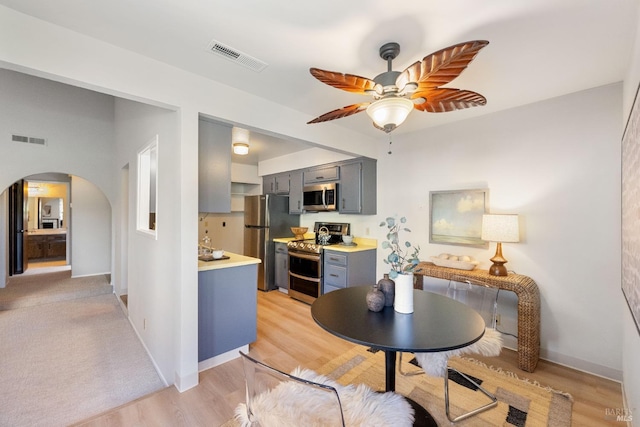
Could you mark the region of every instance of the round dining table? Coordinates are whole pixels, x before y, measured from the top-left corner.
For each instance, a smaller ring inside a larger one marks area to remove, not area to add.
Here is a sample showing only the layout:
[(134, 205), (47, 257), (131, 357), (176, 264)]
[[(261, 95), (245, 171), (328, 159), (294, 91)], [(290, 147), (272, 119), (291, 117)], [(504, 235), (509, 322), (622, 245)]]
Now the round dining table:
[[(365, 296), (372, 286), (359, 286), (339, 289), (322, 295), (315, 300), (311, 307), (311, 315), (317, 324), (332, 334), (352, 342), (385, 351), (385, 383), (386, 391), (395, 391), (395, 378), (396, 352), (437, 352), (456, 349), (468, 346), (479, 340), (485, 332), (485, 323), (482, 317), (467, 305), (442, 295), (420, 290), (414, 290), (414, 312), (409, 314), (397, 313), (391, 305), (378, 312), (369, 311)], [(418, 422), (417, 425), (436, 425), (429, 421), (425, 424)], [(410, 400), (415, 410), (417, 404)], [(420, 418), (416, 412), (416, 422)]]

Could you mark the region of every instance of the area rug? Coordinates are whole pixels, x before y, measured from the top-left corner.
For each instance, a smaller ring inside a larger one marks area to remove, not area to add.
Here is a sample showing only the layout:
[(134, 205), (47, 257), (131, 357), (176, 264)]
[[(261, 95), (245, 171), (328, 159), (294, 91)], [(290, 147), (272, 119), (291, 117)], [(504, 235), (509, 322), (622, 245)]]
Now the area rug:
[(106, 294), (97, 296), (4, 311), (0, 311), (0, 335), (2, 344), (0, 351), (0, 426), (65, 426), (88, 418), (165, 387), (146, 352), (126, 317), (115, 295)]
[[(499, 404), (495, 407), (454, 425), (468, 427), (484, 426), (489, 427), (502, 426), (535, 427), (539, 426), (562, 427), (570, 427), (573, 400), (570, 395), (544, 386), (495, 367), (490, 367), (479, 361), (469, 358), (454, 357), (450, 361), (449, 366), (474, 378), (488, 391), (497, 395)], [(333, 379), (342, 384), (355, 384), (364, 383), (377, 390), (383, 391), (385, 387), (384, 364), (384, 353), (380, 351), (373, 352), (362, 346), (356, 346), (351, 350), (327, 363), (315, 371)], [(444, 402), (444, 379), (425, 375), (403, 376), (396, 372), (396, 392), (412, 399), (424, 407), (434, 418), (440, 426), (453, 425), (446, 417)], [(486, 396), (457, 382), (464, 384), (465, 380), (454, 377), (450, 381), (450, 396), (451, 414), (455, 416), (488, 403)], [(411, 354), (404, 354), (402, 372), (418, 371), (420, 368), (413, 364)], [(235, 427), (239, 425), (236, 420), (230, 419), (222, 427)]]
[[(545, 426), (562, 427), (571, 425), (572, 398), (568, 394), (553, 390), (527, 380), (518, 378), (515, 374), (490, 367), (474, 359), (454, 357), (450, 361), (449, 366), (473, 378), (486, 389), (498, 397), (498, 406), (466, 420), (456, 423), (457, 426), (486, 426), (509, 425), (521, 427)], [(378, 390), (384, 390), (384, 351), (372, 352), (365, 347), (357, 346), (350, 351), (324, 365), (317, 371), (341, 383), (365, 383)], [(444, 379), (425, 375), (406, 376), (396, 373), (396, 392), (412, 399), (424, 407), (436, 420), (439, 425), (450, 425), (445, 413), (444, 394)], [(449, 387), (451, 411), (453, 417), (488, 403), (487, 398), (480, 392), (469, 388), (463, 379), (458, 380), (465, 385), (456, 383), (457, 378), (451, 378)], [(410, 362), (412, 358), (410, 354), (404, 354), (402, 372), (415, 371), (421, 369)]]

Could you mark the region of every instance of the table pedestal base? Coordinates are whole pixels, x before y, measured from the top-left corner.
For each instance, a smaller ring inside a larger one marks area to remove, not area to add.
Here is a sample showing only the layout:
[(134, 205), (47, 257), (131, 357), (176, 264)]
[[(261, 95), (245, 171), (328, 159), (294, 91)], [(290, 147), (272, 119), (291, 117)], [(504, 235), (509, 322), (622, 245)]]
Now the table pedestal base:
[(438, 425), (433, 417), (429, 413), (426, 409), (419, 404), (413, 400), (405, 396), (403, 396), (411, 405), (414, 409), (415, 419), (413, 426), (416, 427), (438, 427)]

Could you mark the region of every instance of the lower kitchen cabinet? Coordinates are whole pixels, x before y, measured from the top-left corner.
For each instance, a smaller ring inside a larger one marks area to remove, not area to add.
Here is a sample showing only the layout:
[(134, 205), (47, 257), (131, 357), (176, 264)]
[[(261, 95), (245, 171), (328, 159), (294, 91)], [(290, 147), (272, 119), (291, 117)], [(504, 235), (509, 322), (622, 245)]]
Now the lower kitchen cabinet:
[(201, 362), (256, 341), (257, 337), (257, 264), (203, 271), (198, 272), (198, 361)]
[(288, 291), (289, 287), (288, 272), (289, 268), (288, 253), (287, 243), (275, 242), (275, 267), (274, 269), (275, 283), (280, 289)]
[(364, 285), (372, 285), (376, 283), (376, 249), (347, 252), (333, 250), (329, 248), (324, 248), (323, 275), (323, 293), (327, 293), (334, 290), (342, 288)]

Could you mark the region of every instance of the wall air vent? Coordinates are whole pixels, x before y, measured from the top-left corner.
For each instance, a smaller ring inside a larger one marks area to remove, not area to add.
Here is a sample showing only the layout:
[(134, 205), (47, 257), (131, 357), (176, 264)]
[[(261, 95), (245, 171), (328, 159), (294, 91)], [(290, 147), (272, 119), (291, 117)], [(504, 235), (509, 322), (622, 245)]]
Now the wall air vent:
[(257, 72), (260, 72), (268, 66), (268, 64), (260, 60), (221, 43), (213, 39), (208, 46), (208, 51), (219, 56), (243, 66)]
[(25, 136), (23, 135), (12, 134), (12, 141), (17, 142), (46, 146), (46, 139), (42, 138)]

